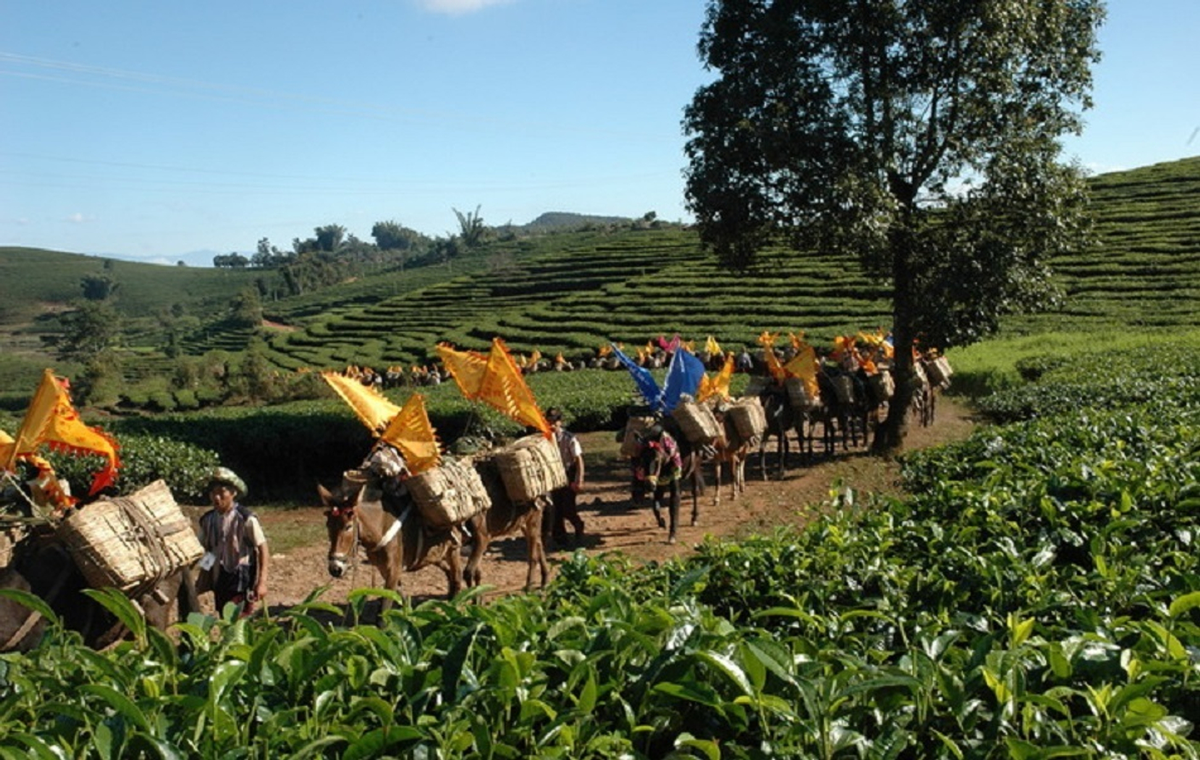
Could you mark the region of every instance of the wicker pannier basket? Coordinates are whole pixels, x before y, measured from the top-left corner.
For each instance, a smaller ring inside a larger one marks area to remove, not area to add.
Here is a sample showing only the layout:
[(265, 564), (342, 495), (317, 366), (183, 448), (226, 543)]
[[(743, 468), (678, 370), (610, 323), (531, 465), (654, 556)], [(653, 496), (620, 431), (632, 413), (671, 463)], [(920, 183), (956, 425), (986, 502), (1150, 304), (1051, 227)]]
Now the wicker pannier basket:
[(851, 406), (855, 404), (854, 382), (851, 376), (844, 374), (840, 374), (832, 378), (833, 387), (839, 403), (843, 405)]
[(808, 410), (818, 407), (820, 402), (819, 397), (809, 394), (806, 385), (802, 379), (798, 377), (788, 377), (784, 383), (786, 391), (788, 395), (788, 399), (793, 409), (804, 410)]
[(620, 458), (631, 459), (636, 455), (639, 449), (639, 444), (637, 440), (637, 434), (655, 425), (655, 418), (648, 416), (630, 416), (625, 427), (619, 454)]
[(684, 400), (671, 413), (672, 417), (676, 420), (684, 437), (692, 444), (701, 445), (709, 444), (721, 436), (721, 429), (712, 411), (708, 406), (692, 401)]
[(438, 467), (427, 470), (408, 479), (406, 485), (415, 500), (423, 518), (434, 527), (448, 527), (461, 523), (491, 507), (491, 500), (478, 474), (469, 460), (459, 460), (446, 458)]
[(885, 371), (881, 371), (868, 377), (868, 381), (876, 398), (881, 401), (888, 401), (894, 396), (895, 390), (895, 383), (891, 372)]
[(930, 382), (937, 387), (944, 389), (949, 387), (950, 381), (953, 371), (947, 359), (943, 356), (940, 356), (935, 359), (924, 363), (926, 373)]
[(95, 588), (112, 587), (126, 592), (152, 584), (199, 559), (204, 552), (190, 521), (178, 507), (165, 481), (158, 480), (129, 496), (97, 501), (71, 512), (58, 526), (56, 534), (72, 554), (76, 564), (90, 586)]
[(751, 441), (756, 439), (766, 431), (767, 423), (764, 409), (760, 400), (757, 396), (746, 396), (738, 399), (726, 412), (740, 438), (745, 441)]
[(557, 443), (540, 434), (533, 434), (522, 438), (496, 452), (492, 457), (498, 467), (506, 492), (514, 503), (528, 503), (567, 485), (567, 475)]

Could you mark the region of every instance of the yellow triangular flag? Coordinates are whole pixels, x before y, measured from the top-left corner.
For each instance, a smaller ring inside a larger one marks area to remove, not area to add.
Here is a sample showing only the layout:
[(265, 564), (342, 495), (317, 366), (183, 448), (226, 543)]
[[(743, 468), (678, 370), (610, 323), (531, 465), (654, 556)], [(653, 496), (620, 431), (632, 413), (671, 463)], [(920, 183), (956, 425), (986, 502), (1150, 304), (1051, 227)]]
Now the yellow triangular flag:
[(479, 391), (478, 398), (515, 420), (540, 430), (548, 439), (552, 434), (550, 426), (536, 402), (533, 395), (503, 342), (500, 338), (494, 338)]
[(435, 431), (428, 417), (423, 395), (413, 394), (399, 411), (391, 420), (383, 434), (382, 439), (400, 450), (410, 471), (415, 475), (437, 466), (440, 461), (440, 451)]
[(817, 362), (815, 352), (812, 346), (802, 342), (796, 355), (784, 366), (785, 371), (790, 375), (800, 378), (810, 399), (815, 399), (819, 397), (819, 388), (817, 380)]
[(469, 351), (461, 351), (451, 348), (448, 344), (442, 343), (436, 347), (438, 354), (447, 370), (455, 380), (464, 396), (470, 400), (476, 400), (479, 396), (480, 390), (487, 367), (487, 358), (477, 352)]
[(786, 371), (775, 353), (771, 344), (768, 343), (764, 345), (764, 358), (769, 373), (777, 382), (782, 383), (786, 378)]
[(320, 375), (326, 382), (351, 408), (362, 422), (377, 436), (387, 425), (388, 423), (401, 409), (373, 389), (364, 385), (359, 381), (334, 372), (324, 372)]
[(11, 447), (5, 446), (4, 468), (13, 471), (17, 457), (33, 454), (43, 442), (55, 449), (77, 454), (92, 453), (105, 457), (109, 464), (95, 476), (89, 493), (93, 494), (114, 482), (120, 463), (117, 456), (115, 441), (106, 434), (83, 423), (69, 398), (67, 379), (55, 377), (51, 370), (46, 369)]
[(15, 440), (8, 434), (0, 429), (0, 463), (7, 463), (11, 461), (15, 461)]

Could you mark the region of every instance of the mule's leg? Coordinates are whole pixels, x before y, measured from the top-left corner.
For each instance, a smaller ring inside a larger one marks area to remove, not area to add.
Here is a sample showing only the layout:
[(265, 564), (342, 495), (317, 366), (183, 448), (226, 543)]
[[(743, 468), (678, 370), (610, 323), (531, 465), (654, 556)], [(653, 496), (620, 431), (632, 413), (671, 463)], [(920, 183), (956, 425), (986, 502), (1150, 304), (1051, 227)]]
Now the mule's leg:
[(790, 443), (788, 439), (788, 426), (784, 425), (780, 431), (780, 438), (778, 472), (778, 478), (781, 480), (786, 477), (787, 467), (787, 461), (789, 453)]
[[(668, 543), (674, 544), (677, 539), (677, 527), (679, 519), (680, 503), (680, 484), (678, 479), (672, 479), (668, 487), (669, 497), (669, 528)], [(698, 517), (698, 506), (694, 504), (694, 517)]]
[(448, 598), (452, 598), (462, 591), (463, 585), (463, 574), (462, 561), (459, 544), (451, 540), (448, 555), (443, 568), (446, 574), (448, 583)]
[(480, 585), (482, 576), (481, 565), (482, 559), (490, 543), (491, 537), (487, 524), (487, 513), (483, 512), (469, 519), (470, 549), (463, 572), (463, 580), (466, 587), (473, 587)]
[(761, 471), (762, 479), (765, 482), (769, 480), (766, 463), (766, 446), (769, 435), (769, 430), (764, 432), (759, 444), (759, 462)]
[(723, 467), (722, 462), (723, 458), (719, 452), (713, 459), (714, 463), (715, 479), (715, 483), (713, 503), (714, 507), (719, 507), (721, 502), (722, 471)]
[[(402, 578), (404, 570), (404, 558), (400, 543), (394, 540), (386, 547), (386, 551), (381, 557), (368, 555), (368, 559), (372, 561), (381, 574), (383, 581), (383, 587), (399, 594), (403, 595)], [(393, 600), (389, 597), (384, 597), (381, 602), (380, 612), (381, 616), (392, 608)], [(375, 564), (376, 560), (382, 564)]]
[(523, 521), (523, 527), (527, 544), (527, 578), (525, 588), (527, 592), (533, 590), (535, 568), (540, 568), (541, 574), (541, 587), (545, 588), (549, 579), (549, 567), (546, 559), (544, 543), (542, 539), (542, 525), (544, 518), (544, 505), (535, 504), (531, 508), (529, 513)]
[[(550, 570), (546, 555), (544, 543), (538, 539), (534, 548), (541, 574), (541, 588), (545, 588), (549, 581)], [(544, 510), (534, 510), (534, 536), (541, 536), (541, 522), (544, 518)]]

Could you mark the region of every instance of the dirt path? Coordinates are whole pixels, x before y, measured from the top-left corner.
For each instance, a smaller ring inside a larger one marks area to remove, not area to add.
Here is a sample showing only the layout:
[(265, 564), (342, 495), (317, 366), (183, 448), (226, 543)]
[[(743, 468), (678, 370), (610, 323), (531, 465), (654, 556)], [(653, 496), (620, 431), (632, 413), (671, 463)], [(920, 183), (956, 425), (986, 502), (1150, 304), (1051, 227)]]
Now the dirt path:
[[(586, 456), (587, 482), (579, 498), (580, 512), (586, 524), (586, 537), (581, 549), (591, 555), (620, 551), (640, 562), (661, 561), (691, 553), (706, 535), (732, 537), (768, 532), (780, 525), (802, 523), (808, 505), (819, 504), (829, 498), (831, 489), (841, 484), (861, 493), (898, 492), (896, 463), (857, 452), (840, 452), (835, 458), (801, 468), (793, 451), (792, 467), (784, 479), (763, 482), (756, 455), (747, 466), (747, 492), (735, 502), (730, 500), (726, 474), (720, 507), (713, 507), (712, 469), (705, 474), (710, 489), (700, 499), (701, 516), (697, 526), (689, 526), (691, 502), (685, 491), (678, 544), (668, 544), (665, 530), (658, 529), (648, 506), (634, 507), (630, 500), (627, 464), (617, 457), (618, 445), (612, 432), (581, 434)], [(364, 563), (350, 577), (334, 580), (327, 574), (325, 562), (327, 547), (322, 541), (275, 557), (271, 574), (271, 605), (274, 610), (301, 602), (317, 587), (328, 586), (321, 600), (341, 604), (351, 589), (379, 585), (379, 575)], [(522, 590), (526, 573), (524, 538), (510, 538), (493, 542), (483, 562), (484, 583), (496, 587), (491, 596)], [(949, 399), (940, 398), (936, 423), (930, 427), (911, 426), (905, 448), (917, 449), (965, 438), (975, 426), (968, 410)], [(447, 582), (442, 571), (431, 568), (405, 575), (405, 592), (418, 599), (444, 594)], [(303, 520), (325, 522), (320, 508), (270, 513), (263, 518), (270, 536), (273, 522)], [(549, 554), (552, 570), (574, 550), (569, 546), (561, 550), (551, 547)]]

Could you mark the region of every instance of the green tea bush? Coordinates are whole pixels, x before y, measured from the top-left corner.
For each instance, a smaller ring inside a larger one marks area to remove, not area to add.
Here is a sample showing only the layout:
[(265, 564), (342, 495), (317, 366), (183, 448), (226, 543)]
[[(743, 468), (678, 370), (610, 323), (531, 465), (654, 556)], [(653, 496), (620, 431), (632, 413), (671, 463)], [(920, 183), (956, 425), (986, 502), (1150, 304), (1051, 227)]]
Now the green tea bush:
[(167, 412), (174, 411), (177, 407), (177, 402), (174, 394), (170, 391), (165, 389), (151, 392), (148, 397), (147, 405), (149, 409), (155, 412)]
[[(159, 479), (163, 479), (179, 501), (203, 500), (208, 476), (222, 462), (214, 451), (167, 437), (129, 433), (120, 435), (118, 453), (121, 463), (116, 484), (117, 492), (122, 495), (130, 494)], [(72, 493), (80, 497), (87, 493), (94, 476), (105, 464), (102, 458), (90, 455), (80, 456), (51, 452), (47, 457), (58, 475), (67, 479), (71, 486)]]
[(199, 409), (200, 403), (196, 391), (192, 389), (181, 389), (174, 392), (174, 399), (177, 409), (184, 411)]

